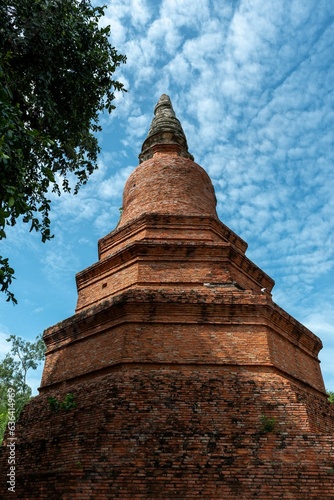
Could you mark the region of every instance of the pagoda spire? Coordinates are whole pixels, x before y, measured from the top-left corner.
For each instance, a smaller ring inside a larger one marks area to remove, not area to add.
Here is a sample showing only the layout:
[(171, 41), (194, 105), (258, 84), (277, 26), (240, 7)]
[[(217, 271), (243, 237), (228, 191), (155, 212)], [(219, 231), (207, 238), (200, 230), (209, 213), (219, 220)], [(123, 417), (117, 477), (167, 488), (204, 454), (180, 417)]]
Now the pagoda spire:
[(154, 110), (154, 116), (147, 137), (143, 143), (141, 152), (139, 156), (140, 163), (152, 157), (157, 150), (164, 150), (167, 146), (170, 150), (174, 145), (178, 155), (193, 160), (193, 156), (189, 152), (186, 138), (180, 122), (176, 117), (171, 101), (168, 95), (162, 94)]

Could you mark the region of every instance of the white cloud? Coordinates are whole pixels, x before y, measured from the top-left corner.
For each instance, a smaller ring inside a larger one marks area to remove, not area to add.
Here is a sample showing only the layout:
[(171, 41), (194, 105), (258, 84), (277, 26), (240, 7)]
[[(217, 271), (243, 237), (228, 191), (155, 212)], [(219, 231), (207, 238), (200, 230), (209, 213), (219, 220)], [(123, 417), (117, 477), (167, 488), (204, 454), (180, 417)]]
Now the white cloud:
[(76, 254), (79, 250), (78, 246), (73, 246), (73, 244), (66, 244), (63, 240), (63, 235), (59, 234), (57, 238), (53, 243), (44, 253), (41, 259), (41, 263), (43, 267), (44, 273), (50, 283), (61, 285), (66, 280), (80, 270), (79, 260)]
[(171, 20), (174, 26), (178, 28), (190, 27), (198, 29), (210, 17), (209, 2), (208, 0), (163, 0), (161, 4), (160, 15), (163, 18), (167, 18)]

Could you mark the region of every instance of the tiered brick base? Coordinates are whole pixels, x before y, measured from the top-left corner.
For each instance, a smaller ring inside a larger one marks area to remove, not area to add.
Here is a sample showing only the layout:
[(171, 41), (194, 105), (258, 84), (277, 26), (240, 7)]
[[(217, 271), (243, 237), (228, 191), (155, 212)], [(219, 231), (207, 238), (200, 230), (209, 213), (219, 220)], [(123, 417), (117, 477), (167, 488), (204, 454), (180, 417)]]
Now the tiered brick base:
[[(130, 176), (124, 190), (122, 217), (117, 228), (99, 241), (99, 261), (77, 275), (78, 301), (75, 315), (44, 332), (47, 349), (40, 394), (26, 407), (17, 426), (16, 475), (16, 498), (31, 500), (162, 499), (246, 500), (253, 499), (334, 500), (334, 406), (328, 403), (319, 364), (320, 339), (273, 303), (271, 296), (274, 281), (245, 256), (247, 244), (217, 219), (214, 189), (205, 171), (192, 161), (181, 125), (176, 118), (168, 96), (162, 96), (155, 109), (155, 116), (140, 156), (142, 162)], [(48, 398), (64, 402), (68, 393), (73, 393), (77, 407), (55, 409)], [(1, 448), (0, 469), (6, 475), (8, 447)], [(0, 485), (0, 498), (13, 498), (4, 481)]]
[[(74, 392), (77, 408), (53, 412), (47, 400), (47, 394), (38, 396), (26, 408), (17, 429), (20, 442), (17, 452), (17, 499), (54, 499), (73, 500), (120, 499), (124, 500), (147, 499), (226, 499), (230, 500), (269, 499), (319, 500), (334, 499), (334, 410), (324, 397), (283, 377), (273, 368), (263, 369), (232, 366), (219, 367), (201, 366), (166, 366), (129, 364), (99, 376), (64, 386), (61, 393), (53, 393), (62, 401), (67, 392)], [(0, 498), (10, 498), (1, 484)]]

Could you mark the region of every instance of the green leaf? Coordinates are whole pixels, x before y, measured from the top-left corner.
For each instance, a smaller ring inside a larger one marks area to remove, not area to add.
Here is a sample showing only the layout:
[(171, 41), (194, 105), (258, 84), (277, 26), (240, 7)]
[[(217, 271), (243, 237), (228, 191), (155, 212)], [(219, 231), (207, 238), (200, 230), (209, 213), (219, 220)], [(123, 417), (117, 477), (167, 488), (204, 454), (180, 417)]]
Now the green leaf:
[(55, 182), (54, 174), (53, 173), (51, 169), (49, 168), (45, 168), (44, 171), (45, 175), (46, 175), (50, 182)]
[(10, 196), (8, 201), (8, 205), (9, 207), (13, 207), (15, 203), (15, 198), (12, 196)]

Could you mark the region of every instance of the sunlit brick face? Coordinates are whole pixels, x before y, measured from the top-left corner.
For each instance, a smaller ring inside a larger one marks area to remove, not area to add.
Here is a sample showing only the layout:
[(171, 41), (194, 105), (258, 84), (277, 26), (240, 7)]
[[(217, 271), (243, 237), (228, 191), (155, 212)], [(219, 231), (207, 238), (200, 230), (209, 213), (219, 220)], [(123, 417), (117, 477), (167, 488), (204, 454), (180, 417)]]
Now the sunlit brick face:
[(191, 215), (210, 215), (216, 217), (216, 200), (213, 187), (210, 179), (206, 172), (199, 165), (188, 159), (164, 152), (156, 152), (152, 158), (139, 165), (135, 171), (131, 174), (125, 186), (123, 198), (123, 212), (120, 224), (122, 226), (144, 213)]

